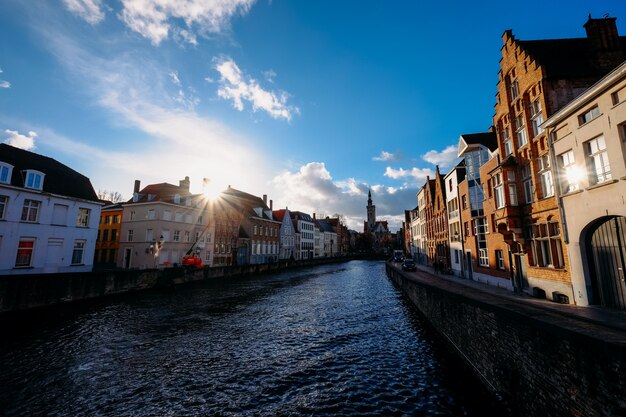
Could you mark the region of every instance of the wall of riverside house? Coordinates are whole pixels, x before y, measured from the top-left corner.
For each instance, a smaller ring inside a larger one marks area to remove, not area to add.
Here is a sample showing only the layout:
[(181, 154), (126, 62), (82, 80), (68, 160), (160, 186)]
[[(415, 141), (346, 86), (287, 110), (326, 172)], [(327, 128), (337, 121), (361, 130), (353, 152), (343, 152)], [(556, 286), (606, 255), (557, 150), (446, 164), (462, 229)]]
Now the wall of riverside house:
[(447, 284), (438, 279), (436, 284), (415, 274), (408, 275), (388, 264), (386, 273), (408, 297), (419, 311), (448, 345), (484, 383), (489, 390), (501, 397), (513, 416), (607, 416), (626, 415), (626, 346), (622, 332), (596, 326), (591, 330), (588, 323), (577, 323), (562, 316), (537, 309), (526, 303), (518, 303), (487, 295), (445, 288)]

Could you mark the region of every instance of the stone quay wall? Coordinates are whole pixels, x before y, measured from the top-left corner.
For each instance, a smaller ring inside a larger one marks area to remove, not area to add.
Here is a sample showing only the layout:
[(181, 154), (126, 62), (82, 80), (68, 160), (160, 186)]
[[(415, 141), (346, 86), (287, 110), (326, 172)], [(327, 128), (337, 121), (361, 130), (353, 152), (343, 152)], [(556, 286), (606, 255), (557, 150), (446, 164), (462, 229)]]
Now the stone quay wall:
[(164, 269), (126, 270), (114, 270), (80, 273), (44, 274), (6, 275), (0, 277), (0, 314), (12, 312), (17, 313), (35, 308), (57, 305), (144, 290), (170, 287), (187, 283), (218, 278), (245, 276), (263, 273), (280, 272), (289, 269), (331, 263), (345, 262), (352, 258), (346, 257), (334, 257), (332, 258), (320, 258), (311, 260), (250, 265), (217, 267), (188, 270), (179, 266)]
[(605, 326), (526, 301), (505, 297), (434, 277), (427, 273), (408, 274), (387, 263), (387, 275), (408, 297), (443, 340), (503, 403), (513, 416), (626, 416), (626, 332), (616, 327)]

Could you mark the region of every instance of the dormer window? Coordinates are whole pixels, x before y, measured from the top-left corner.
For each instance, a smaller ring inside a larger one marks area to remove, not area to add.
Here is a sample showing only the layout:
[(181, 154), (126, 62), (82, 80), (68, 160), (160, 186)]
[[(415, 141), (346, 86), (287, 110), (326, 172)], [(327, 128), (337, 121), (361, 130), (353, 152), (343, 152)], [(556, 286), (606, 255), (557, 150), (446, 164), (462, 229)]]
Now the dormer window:
[(10, 184), (13, 166), (5, 163), (0, 162), (0, 183)]
[(174, 203), (179, 204), (180, 204), (180, 195), (178, 194), (177, 193), (174, 197)]
[(41, 172), (33, 170), (26, 170), (25, 181), (24, 187), (38, 190), (42, 190), (43, 186), (43, 182), (45, 174)]

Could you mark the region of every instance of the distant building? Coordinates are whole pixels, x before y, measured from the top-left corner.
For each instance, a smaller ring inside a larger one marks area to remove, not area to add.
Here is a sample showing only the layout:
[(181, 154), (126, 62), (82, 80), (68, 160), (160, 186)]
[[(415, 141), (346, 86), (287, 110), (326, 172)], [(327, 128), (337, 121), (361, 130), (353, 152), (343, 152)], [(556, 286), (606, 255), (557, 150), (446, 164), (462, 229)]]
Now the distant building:
[(444, 177), (444, 182), (446, 190), (447, 219), (449, 232), (450, 266), (454, 274), (460, 276), (464, 276), (463, 259), (464, 252), (461, 229), (462, 219), (460, 213), (460, 202), (458, 190), (458, 184), (465, 179), (465, 166), (463, 160), (458, 165), (451, 169), (449, 173)]
[(70, 168), (51, 158), (4, 144), (0, 144), (0, 275), (63, 272), (83, 272), (92, 270), (101, 205), (89, 179)]
[(296, 211), (290, 213), (292, 222), (297, 234), (296, 239), (296, 260), (313, 259), (315, 247), (315, 226), (313, 218), (309, 214)]
[(373, 249), (376, 251), (380, 251), (392, 245), (392, 237), (388, 227), (388, 221), (376, 221), (376, 207), (372, 204), (371, 189), (368, 193), (368, 197), (366, 209), (367, 209), (367, 219), (364, 223), (364, 233), (369, 233), (373, 235)]
[(281, 222), (280, 231), (279, 260), (295, 260), (296, 258), (295, 254), (296, 248), (296, 232), (291, 219), (291, 214), (287, 207), (286, 209), (276, 210), (273, 212), (275, 220)]
[(102, 268), (111, 268), (116, 266), (118, 257), (121, 232), (121, 225), (123, 210), (122, 204), (114, 204), (110, 203), (103, 206), (101, 210), (98, 228), (98, 233), (94, 261), (94, 266)]

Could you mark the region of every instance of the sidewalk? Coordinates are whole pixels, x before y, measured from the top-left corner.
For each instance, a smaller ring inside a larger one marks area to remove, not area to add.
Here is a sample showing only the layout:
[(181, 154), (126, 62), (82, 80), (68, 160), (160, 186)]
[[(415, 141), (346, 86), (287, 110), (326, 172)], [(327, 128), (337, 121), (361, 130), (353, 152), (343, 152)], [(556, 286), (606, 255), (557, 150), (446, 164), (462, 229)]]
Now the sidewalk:
[[(573, 319), (579, 320), (597, 325), (624, 332), (624, 339), (626, 342), (626, 312), (606, 309), (596, 306), (589, 306), (583, 307), (570, 304), (559, 304), (549, 300), (534, 298), (525, 293), (521, 294), (510, 291), (506, 289), (452, 275), (444, 274), (435, 274), (434, 268), (425, 265), (417, 264), (418, 272), (404, 272), (407, 274), (414, 274), (455, 283), (456, 285), (468, 287), (478, 291), (496, 296), (502, 300), (507, 300), (513, 303), (520, 303)], [(401, 269), (401, 264), (390, 263), (394, 268)]]

